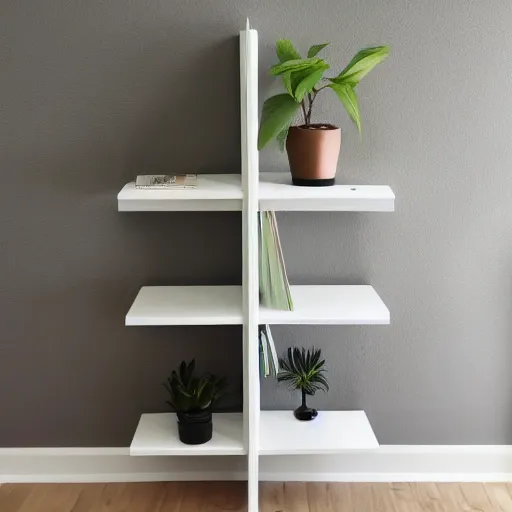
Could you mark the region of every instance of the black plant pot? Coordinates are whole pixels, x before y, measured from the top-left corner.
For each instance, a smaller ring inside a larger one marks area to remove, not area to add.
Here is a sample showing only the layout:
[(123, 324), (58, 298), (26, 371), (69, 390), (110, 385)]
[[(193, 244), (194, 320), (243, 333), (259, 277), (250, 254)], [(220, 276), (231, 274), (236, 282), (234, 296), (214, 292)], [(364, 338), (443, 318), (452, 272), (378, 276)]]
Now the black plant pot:
[(295, 418), (301, 421), (310, 421), (316, 418), (318, 414), (318, 412), (316, 409), (308, 407), (306, 401), (306, 393), (302, 390), (302, 403), (299, 407), (294, 410), (294, 414)]
[(179, 438), (182, 443), (190, 445), (197, 445), (207, 443), (212, 437), (213, 428), (212, 421), (212, 415), (210, 411), (202, 411), (195, 413), (177, 413)]

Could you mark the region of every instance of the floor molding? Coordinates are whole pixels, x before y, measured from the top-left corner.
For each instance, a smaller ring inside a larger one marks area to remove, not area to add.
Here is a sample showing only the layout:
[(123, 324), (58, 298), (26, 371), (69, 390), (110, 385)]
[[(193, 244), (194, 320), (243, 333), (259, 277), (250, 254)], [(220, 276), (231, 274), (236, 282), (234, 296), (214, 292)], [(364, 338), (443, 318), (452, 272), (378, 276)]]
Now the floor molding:
[[(260, 457), (260, 480), (265, 481), (411, 482), (499, 482), (512, 481), (512, 446), (393, 446), (387, 445), (376, 450), (350, 452), (334, 455)], [(215, 480), (244, 480), (246, 476), (246, 458), (237, 456), (181, 457), (130, 457), (128, 448), (0, 448), (0, 483), (15, 482), (113, 482)]]

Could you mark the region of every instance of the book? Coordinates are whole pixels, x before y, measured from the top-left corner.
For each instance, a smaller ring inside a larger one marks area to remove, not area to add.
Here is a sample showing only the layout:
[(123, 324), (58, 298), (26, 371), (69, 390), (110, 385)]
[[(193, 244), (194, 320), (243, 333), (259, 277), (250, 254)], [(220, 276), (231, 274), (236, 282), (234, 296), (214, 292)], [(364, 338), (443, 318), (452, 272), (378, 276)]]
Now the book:
[(270, 376), (277, 376), (279, 372), (279, 361), (273, 338), (270, 329), (269, 325), (264, 325), (259, 327), (259, 337), (260, 369), (260, 373), (262, 377), (266, 378)]
[(260, 333), (260, 343), (262, 344), (263, 348), (263, 358), (264, 376), (267, 377), (270, 375), (269, 353), (267, 340), (263, 331), (261, 332)]
[(185, 189), (193, 189), (197, 187), (197, 174), (184, 174), (182, 175), (140, 175), (136, 177), (135, 188), (140, 189), (160, 190), (163, 189), (168, 190), (176, 189), (180, 190)]
[(279, 236), (275, 212), (264, 211), (259, 213), (259, 252), (260, 302), (264, 305), (271, 308), (290, 311), (293, 310), (293, 302), (285, 266), (284, 258)]
[(269, 325), (265, 325), (265, 329), (264, 332), (267, 339), (268, 347), (270, 350), (270, 359), (272, 362), (275, 374), (279, 373), (279, 360), (276, 349), (275, 345)]

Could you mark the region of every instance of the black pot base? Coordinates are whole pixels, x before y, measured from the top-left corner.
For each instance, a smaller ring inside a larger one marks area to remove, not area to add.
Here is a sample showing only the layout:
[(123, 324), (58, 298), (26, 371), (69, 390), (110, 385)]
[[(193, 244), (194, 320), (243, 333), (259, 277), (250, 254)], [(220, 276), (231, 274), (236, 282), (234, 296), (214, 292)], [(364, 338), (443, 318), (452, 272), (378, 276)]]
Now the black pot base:
[(186, 414), (178, 413), (178, 432), (180, 441), (185, 444), (190, 445), (198, 445), (203, 444), (211, 440), (213, 432), (212, 418), (210, 413), (194, 415), (195, 414)]
[(294, 415), (297, 420), (302, 421), (310, 421), (314, 419), (318, 416), (318, 412), (316, 409), (307, 407), (308, 406), (299, 406), (298, 408), (294, 410)]
[(320, 187), (333, 186), (335, 183), (335, 178), (329, 179), (297, 179), (292, 177), (292, 181), (293, 185), (297, 186), (312, 187)]

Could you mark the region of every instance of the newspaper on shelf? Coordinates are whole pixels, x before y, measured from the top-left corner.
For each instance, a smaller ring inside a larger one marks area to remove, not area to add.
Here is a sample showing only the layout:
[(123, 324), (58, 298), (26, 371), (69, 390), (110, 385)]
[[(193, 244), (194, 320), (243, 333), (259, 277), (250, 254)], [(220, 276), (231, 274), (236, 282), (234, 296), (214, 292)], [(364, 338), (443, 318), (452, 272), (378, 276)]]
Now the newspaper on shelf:
[(135, 187), (139, 189), (162, 190), (160, 189), (170, 190), (177, 189), (177, 190), (197, 188), (197, 174), (184, 174), (180, 175), (140, 175), (136, 177)]

